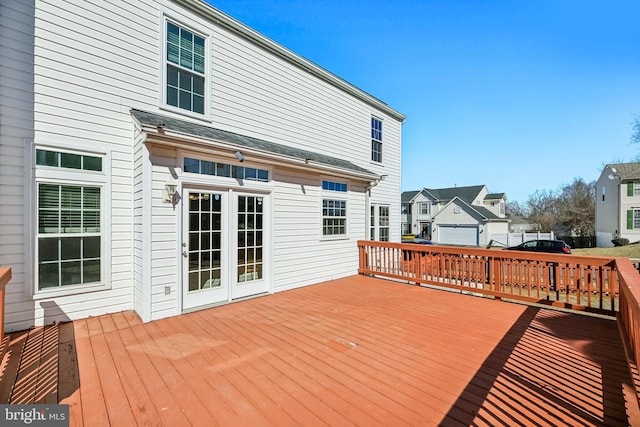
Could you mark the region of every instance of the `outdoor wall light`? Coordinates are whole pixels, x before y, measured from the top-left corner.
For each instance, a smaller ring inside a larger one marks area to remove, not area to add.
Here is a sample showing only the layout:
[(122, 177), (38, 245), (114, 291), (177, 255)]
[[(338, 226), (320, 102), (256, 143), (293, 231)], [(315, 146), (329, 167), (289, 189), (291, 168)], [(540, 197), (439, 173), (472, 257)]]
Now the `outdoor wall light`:
[(244, 157), (242, 153), (240, 151), (236, 151), (235, 154), (235, 156), (239, 162), (243, 162), (244, 161)]
[(170, 178), (165, 184), (165, 187), (163, 191), (163, 202), (168, 203), (174, 203), (175, 198), (177, 193), (177, 183), (172, 179), (174, 178)]

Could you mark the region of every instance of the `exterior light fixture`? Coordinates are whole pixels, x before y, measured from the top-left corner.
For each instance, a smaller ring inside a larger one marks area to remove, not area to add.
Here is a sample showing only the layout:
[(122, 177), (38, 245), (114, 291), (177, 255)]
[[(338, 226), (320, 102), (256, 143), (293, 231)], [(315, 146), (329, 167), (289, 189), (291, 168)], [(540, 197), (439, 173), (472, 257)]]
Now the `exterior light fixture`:
[(244, 157), (242, 153), (240, 151), (236, 151), (235, 154), (235, 156), (239, 162), (243, 162), (244, 161)]
[(173, 204), (175, 203), (175, 199), (177, 192), (177, 184), (172, 177), (165, 183), (165, 187), (163, 191), (163, 202), (167, 203), (171, 203)]

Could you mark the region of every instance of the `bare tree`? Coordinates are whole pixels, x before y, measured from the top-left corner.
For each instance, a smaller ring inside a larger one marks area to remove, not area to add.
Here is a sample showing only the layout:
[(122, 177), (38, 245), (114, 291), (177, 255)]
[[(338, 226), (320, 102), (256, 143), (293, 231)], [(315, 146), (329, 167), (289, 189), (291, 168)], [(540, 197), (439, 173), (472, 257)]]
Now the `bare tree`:
[(528, 220), (540, 225), (540, 231), (545, 232), (554, 231), (557, 221), (557, 197), (553, 191), (542, 190), (538, 190), (530, 195), (526, 203), (526, 208), (529, 214)]
[(522, 204), (517, 201), (511, 201), (506, 203), (506, 214), (508, 217), (517, 216), (526, 217), (527, 215), (526, 207)]
[(640, 115), (634, 115), (632, 123), (632, 128), (631, 143), (640, 144)]
[(595, 182), (586, 183), (582, 178), (577, 178), (569, 185), (563, 187), (560, 194), (557, 199), (557, 226), (564, 228), (564, 232), (568, 233), (575, 232), (579, 237), (593, 236), (595, 232)]

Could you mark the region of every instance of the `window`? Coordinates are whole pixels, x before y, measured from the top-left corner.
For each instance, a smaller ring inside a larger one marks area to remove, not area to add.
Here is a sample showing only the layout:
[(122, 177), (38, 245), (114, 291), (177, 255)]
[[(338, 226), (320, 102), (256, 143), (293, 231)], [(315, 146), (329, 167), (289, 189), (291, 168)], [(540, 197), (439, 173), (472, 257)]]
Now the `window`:
[(632, 209), (627, 211), (627, 229), (640, 229), (640, 209), (636, 208)]
[(101, 240), (100, 207), (101, 191), (99, 187), (50, 184), (40, 183), (38, 187), (38, 281), (40, 289), (98, 282), (101, 276)]
[(346, 201), (340, 200), (322, 199), (323, 209), (322, 213), (323, 217), (323, 236), (340, 235), (346, 235)]
[(371, 121), (371, 160), (375, 162), (382, 163), (382, 120), (381, 120), (372, 116)]
[(168, 105), (203, 115), (205, 111), (205, 42), (204, 38), (171, 22), (167, 21), (166, 26), (166, 74), (165, 101)]
[(36, 149), (36, 166), (49, 166), (59, 168), (75, 169), (89, 171), (102, 171), (102, 158), (98, 157), (65, 152), (60, 152), (41, 149)]
[(323, 196), (322, 201), (322, 236), (346, 236), (347, 230), (346, 231), (347, 220), (346, 208), (347, 202), (339, 197), (344, 197), (341, 193), (347, 193), (347, 184), (345, 183), (323, 180), (322, 185)]
[(373, 205), (370, 208), (370, 217), (369, 221), (370, 227), (370, 240), (389, 241), (390, 234), (389, 229), (390, 229), (389, 224), (389, 206)]
[(407, 204), (402, 204), (401, 207), (401, 214), (404, 215), (408, 215), (409, 213), (409, 205)]
[[(37, 278), (38, 290), (50, 290), (76, 285), (101, 284), (103, 280), (104, 229), (102, 217), (104, 174), (86, 173), (86, 182), (79, 182), (77, 171), (101, 172), (103, 167), (103, 157), (69, 152), (36, 149), (36, 206), (37, 223), (36, 238)], [(68, 180), (70, 172), (73, 174), (73, 181)]]
[(379, 225), (379, 240), (387, 242), (389, 241), (389, 206), (380, 206), (379, 209), (378, 223)]
[(401, 229), (402, 235), (411, 234), (411, 230), (410, 225), (408, 222), (403, 222), (401, 225)]
[(501, 215), (505, 215), (506, 211), (506, 207), (504, 202), (500, 202), (499, 209), (500, 216)]
[(269, 174), (268, 170), (239, 166), (185, 157), (183, 164), (183, 172), (222, 177), (228, 177), (252, 181), (269, 182)]
[(347, 187), (346, 183), (335, 182), (323, 180), (322, 183), (322, 189), (325, 190), (336, 191), (341, 192), (345, 192), (347, 191)]
[(419, 203), (419, 213), (422, 215), (429, 215), (430, 213), (431, 203), (426, 203), (422, 202), (424, 203)]
[(375, 240), (376, 236), (375, 229), (376, 231), (375, 212), (375, 207), (373, 204), (370, 208), (370, 217), (369, 221), (370, 229), (370, 234), (369, 239), (371, 240)]

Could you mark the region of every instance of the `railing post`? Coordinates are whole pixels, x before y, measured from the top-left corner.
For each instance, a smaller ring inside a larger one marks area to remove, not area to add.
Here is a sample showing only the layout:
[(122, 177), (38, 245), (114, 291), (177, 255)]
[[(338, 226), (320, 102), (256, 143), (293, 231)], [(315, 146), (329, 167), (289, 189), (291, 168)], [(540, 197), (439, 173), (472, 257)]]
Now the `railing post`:
[(5, 268), (0, 268), (0, 342), (4, 341), (4, 328), (5, 306), (5, 288), (12, 276), (12, 272), (10, 268), (3, 267)]

